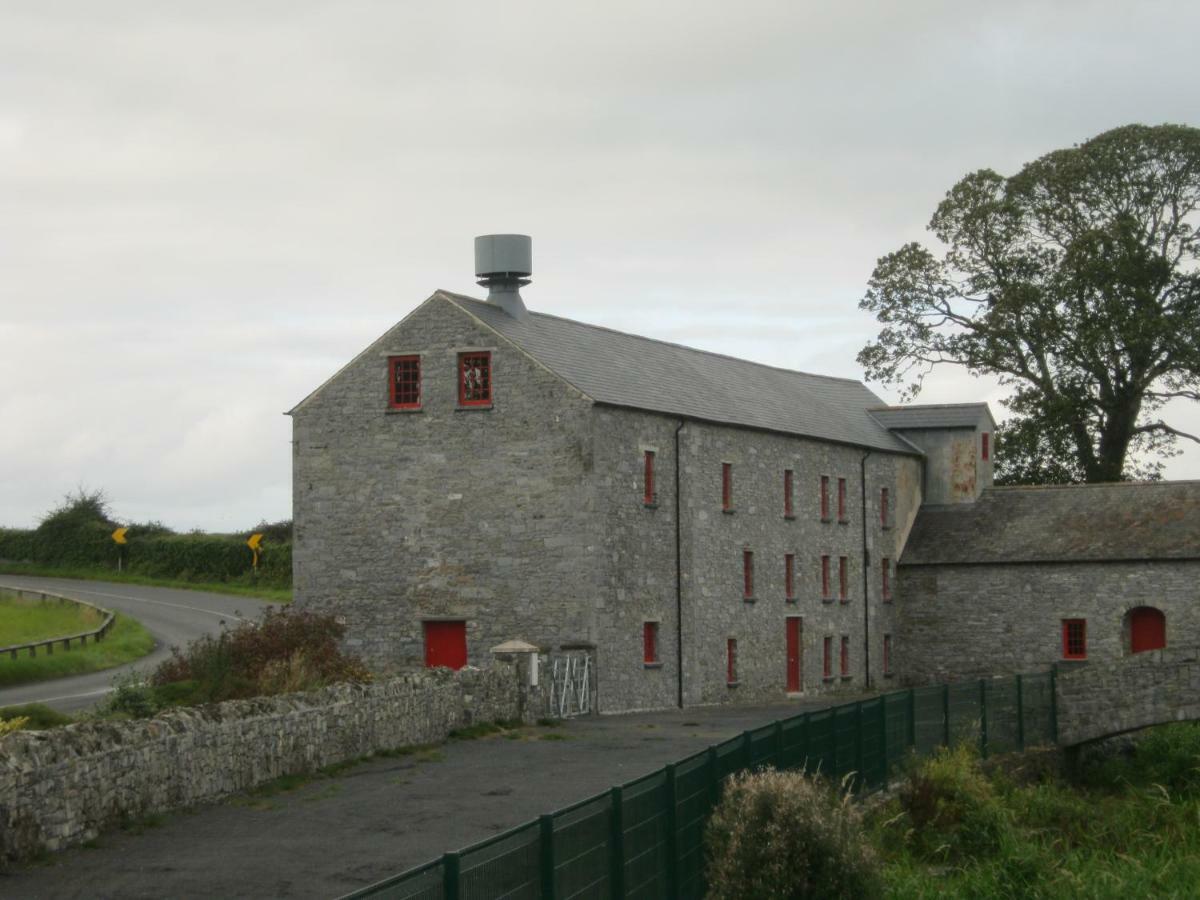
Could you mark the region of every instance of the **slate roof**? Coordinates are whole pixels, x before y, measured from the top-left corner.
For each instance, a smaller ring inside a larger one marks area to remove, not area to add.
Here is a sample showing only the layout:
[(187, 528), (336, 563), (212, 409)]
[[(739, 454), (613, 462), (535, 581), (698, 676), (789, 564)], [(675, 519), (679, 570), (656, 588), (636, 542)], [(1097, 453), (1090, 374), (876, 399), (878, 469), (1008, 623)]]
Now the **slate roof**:
[(812, 437), (875, 449), (917, 455), (920, 451), (885, 428), (866, 411), (881, 404), (879, 398), (858, 381), (787, 370), (535, 312), (520, 320), (510, 316), (496, 305), (440, 290), (439, 294), (515, 344), (596, 402), (715, 422)]
[(985, 490), (975, 503), (922, 508), (917, 515), (899, 564), (908, 565), (1171, 559), (1200, 559), (1200, 481), (1166, 482), (1032, 487), (995, 487)]
[(992, 419), (987, 403), (970, 403), (968, 404), (933, 404), (879, 407), (870, 410), (871, 415), (887, 428), (914, 430), (938, 428), (975, 428), (981, 419)]

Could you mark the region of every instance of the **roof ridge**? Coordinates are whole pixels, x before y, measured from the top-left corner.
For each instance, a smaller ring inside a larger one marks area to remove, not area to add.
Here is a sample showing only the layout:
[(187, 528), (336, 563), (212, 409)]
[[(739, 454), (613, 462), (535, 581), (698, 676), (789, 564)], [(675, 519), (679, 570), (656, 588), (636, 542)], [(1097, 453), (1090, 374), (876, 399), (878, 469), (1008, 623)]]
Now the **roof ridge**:
[[(548, 313), (529, 310), (529, 315), (535, 317), (553, 319), (622, 336), (678, 348), (690, 352), (733, 361), (776, 371), (818, 379), (848, 383), (858, 385), (869, 391), (863, 380), (842, 376), (833, 376), (782, 367), (730, 355), (702, 349), (679, 343), (651, 337)], [(439, 289), (439, 292), (458, 300), (464, 300), (481, 304), (487, 303), (483, 300)]]
[(978, 407), (985, 408), (989, 405), (983, 401), (978, 401), (974, 402), (950, 403), (922, 404), (909, 404), (887, 405), (867, 408), (869, 412), (884, 411), (903, 411), (913, 409), (965, 408), (968, 407)]
[(1004, 492), (1066, 490), (1076, 490), (1084, 488), (1101, 488), (1142, 487), (1188, 485), (1200, 485), (1200, 479), (1164, 479), (1156, 481), (1127, 481), (1065, 484), (1017, 485), (992, 485), (985, 489), (985, 494), (989, 491)]

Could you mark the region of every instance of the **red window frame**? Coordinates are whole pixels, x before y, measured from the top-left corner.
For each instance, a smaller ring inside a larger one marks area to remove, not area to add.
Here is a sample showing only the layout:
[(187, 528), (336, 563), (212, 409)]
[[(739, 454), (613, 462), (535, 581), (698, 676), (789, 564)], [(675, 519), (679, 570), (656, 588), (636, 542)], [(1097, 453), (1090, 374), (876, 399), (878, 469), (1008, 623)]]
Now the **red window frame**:
[(883, 675), (891, 674), (891, 634), (884, 634), (883, 639), (882, 666)]
[(881, 591), (883, 602), (892, 602), (892, 595), (890, 575), (890, 558), (882, 558), (881, 565)]
[(848, 557), (842, 555), (839, 559), (839, 600), (843, 603), (847, 603), (849, 599), (848, 594), (848, 585), (849, 581), (848, 572)]
[(647, 505), (652, 505), (656, 502), (655, 483), (655, 473), (654, 469), (655, 457), (654, 451), (644, 451), (644, 491), (643, 502)]
[(793, 470), (789, 469), (784, 469), (784, 483), (783, 487), (784, 493), (784, 514), (785, 518), (794, 518), (793, 503)]
[(744, 599), (753, 599), (754, 593), (753, 550), (743, 550), (743, 579)]
[(732, 486), (732, 463), (722, 463), (722, 510), (729, 511), (733, 509)]
[(830, 521), (829, 498), (829, 476), (823, 474), (820, 478), (820, 501), (819, 506), (821, 521)]
[(843, 523), (848, 521), (847, 514), (847, 503), (846, 478), (838, 478), (837, 483), (838, 522)]
[(727, 641), (727, 684), (737, 684), (737, 670), (736, 666), (737, 650), (737, 640), (730, 637)]
[(493, 394), (493, 382), (491, 368), (491, 351), (473, 351), (458, 354), (458, 401), (460, 406), (491, 406)]
[(788, 552), (785, 556), (785, 599), (790, 601), (795, 599), (794, 588), (794, 554)]
[(1087, 659), (1086, 619), (1063, 619), (1062, 624), (1062, 659)]
[(990, 433), (984, 431), (981, 435), (981, 457), (983, 461), (988, 461), (990, 458)]
[(881, 526), (885, 528), (889, 527), (889, 516), (890, 512), (889, 505), (889, 489), (885, 487), (881, 488), (880, 501), (880, 516)]
[(832, 678), (832, 636), (825, 636), (823, 640), (823, 676), (826, 678)]
[(643, 626), (643, 652), (644, 664), (649, 665), (659, 664), (658, 649), (658, 638), (659, 622), (646, 621)]
[(420, 355), (388, 356), (389, 400), (389, 407), (396, 409), (417, 409), (421, 407), (421, 360)]
[(840, 675), (844, 677), (850, 675), (850, 663), (849, 659), (850, 647), (849, 636), (844, 634), (841, 638), (840, 657)]
[(827, 600), (831, 598), (830, 589), (830, 557), (827, 555), (821, 555), (821, 576), (822, 598)]

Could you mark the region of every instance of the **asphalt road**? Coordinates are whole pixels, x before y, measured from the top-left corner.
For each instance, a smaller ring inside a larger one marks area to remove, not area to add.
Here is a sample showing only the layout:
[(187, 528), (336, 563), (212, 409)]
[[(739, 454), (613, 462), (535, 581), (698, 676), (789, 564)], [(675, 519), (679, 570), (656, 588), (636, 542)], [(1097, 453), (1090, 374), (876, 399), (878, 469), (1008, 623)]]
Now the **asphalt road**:
[(156, 645), (151, 654), (134, 663), (95, 673), (0, 689), (0, 707), (38, 702), (66, 712), (93, 707), (110, 689), (115, 676), (133, 669), (149, 670), (168, 657), (172, 646), (182, 646), (197, 636), (219, 632), (222, 622), (232, 625), (241, 620), (257, 618), (269, 603), (254, 598), (139, 585), (0, 574), (0, 587), (27, 588), (84, 600), (135, 618), (154, 635)]

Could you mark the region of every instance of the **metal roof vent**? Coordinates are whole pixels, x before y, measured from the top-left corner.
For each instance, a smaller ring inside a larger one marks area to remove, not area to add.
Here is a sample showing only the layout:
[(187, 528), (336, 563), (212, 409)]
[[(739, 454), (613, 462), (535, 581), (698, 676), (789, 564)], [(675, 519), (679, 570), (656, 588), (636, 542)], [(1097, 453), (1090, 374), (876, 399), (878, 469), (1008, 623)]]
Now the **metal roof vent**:
[(487, 301), (500, 307), (512, 317), (523, 320), (528, 314), (519, 292), (520, 287), (529, 284), (532, 271), (531, 237), (514, 233), (478, 236), (474, 240), (475, 270), (479, 285), (489, 287)]

